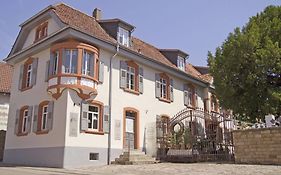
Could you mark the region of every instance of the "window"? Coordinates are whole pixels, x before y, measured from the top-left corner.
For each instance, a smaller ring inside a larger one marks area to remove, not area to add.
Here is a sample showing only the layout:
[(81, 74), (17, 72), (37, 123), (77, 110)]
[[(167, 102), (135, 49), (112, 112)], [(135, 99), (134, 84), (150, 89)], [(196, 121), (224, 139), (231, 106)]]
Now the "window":
[(88, 111), (88, 129), (91, 130), (98, 130), (99, 126), (99, 110), (100, 110), (98, 106), (96, 106), (90, 105)]
[(211, 111), (218, 112), (218, 103), (216, 98), (215, 95), (212, 95), (211, 98)]
[(183, 71), (185, 71), (185, 59), (182, 57), (178, 56), (177, 63), (177, 67)]
[(187, 96), (188, 103), (187, 101), (187, 106), (194, 106), (192, 105), (193, 101), (193, 93), (191, 88), (189, 87), (188, 87), (187, 92), (188, 93)]
[(37, 27), (35, 37), (35, 42), (36, 42), (46, 37), (47, 35), (48, 26), (48, 22), (45, 22), (43, 23)]
[(156, 98), (157, 98), (162, 101), (167, 102), (169, 103), (174, 101), (173, 88), (173, 79), (171, 79), (168, 75), (164, 73), (159, 73), (161, 74), (155, 74), (155, 85), (156, 87), (155, 92)]
[(66, 56), (64, 64), (65, 72), (66, 73), (77, 73), (77, 62), (78, 54), (77, 49), (66, 49)]
[(54, 56), (53, 59), (54, 59), (52, 63), (54, 65), (50, 65), (52, 66), (52, 70), (51, 75), (56, 75), (58, 72), (58, 65), (59, 55), (59, 51), (55, 51), (57, 52), (54, 52)]
[(28, 109), (25, 109), (23, 112), (22, 120), (21, 133), (26, 133), (27, 131), (28, 116)]
[(127, 69), (127, 83), (126, 87), (131, 90), (135, 90), (135, 68), (133, 67), (128, 66)]
[(129, 31), (124, 29), (120, 27), (119, 26), (118, 37), (118, 43), (119, 43), (128, 47), (129, 45)]
[(32, 78), (31, 80), (32, 76), (32, 64), (28, 64), (27, 66), (26, 79), (26, 86), (24, 87), (30, 87), (31, 86), (31, 82)]
[(92, 69), (94, 65), (93, 66), (94, 60), (94, 55), (91, 53), (85, 50), (84, 49), (83, 55), (82, 70), (82, 74), (84, 75), (93, 76), (95, 75), (91, 75), (91, 71), (93, 71)]
[(99, 153), (90, 153), (89, 156), (89, 160), (99, 160)]
[(41, 130), (46, 130), (47, 128), (47, 124), (48, 110), (48, 105), (44, 105), (42, 108), (41, 124)]
[(135, 94), (139, 95), (137, 94), (143, 93), (143, 68), (141, 67), (139, 67), (139, 65), (132, 61), (120, 61), (120, 88), (124, 89), (126, 91)]
[(35, 85), (36, 81), (38, 61), (38, 58), (28, 58), (23, 65), (21, 65), (20, 69), (19, 84), (18, 89), (22, 91), (29, 89), (33, 86)]
[(160, 78), (160, 98), (162, 98), (166, 99), (167, 97), (167, 83), (166, 79), (162, 78)]

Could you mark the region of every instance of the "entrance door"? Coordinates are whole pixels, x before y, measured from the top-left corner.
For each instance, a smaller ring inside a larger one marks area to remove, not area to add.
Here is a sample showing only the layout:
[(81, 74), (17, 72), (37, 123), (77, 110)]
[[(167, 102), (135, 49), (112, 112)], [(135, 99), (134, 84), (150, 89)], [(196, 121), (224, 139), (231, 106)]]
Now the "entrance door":
[(125, 136), (125, 145), (124, 145), (126, 149), (135, 149), (135, 114), (134, 112), (130, 112), (126, 111), (126, 118), (125, 123), (126, 121)]

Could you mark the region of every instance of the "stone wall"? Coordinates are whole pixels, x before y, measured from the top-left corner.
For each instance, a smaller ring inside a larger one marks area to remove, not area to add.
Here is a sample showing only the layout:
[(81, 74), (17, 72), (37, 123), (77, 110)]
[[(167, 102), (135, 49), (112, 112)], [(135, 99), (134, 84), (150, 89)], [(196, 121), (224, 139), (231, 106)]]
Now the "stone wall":
[(4, 151), (5, 141), (6, 131), (2, 130), (0, 130), (0, 161), (4, 160), (3, 159), (3, 155)]
[(277, 128), (267, 128), (257, 129), (241, 130), (237, 130), (233, 132), (234, 145), (235, 155), (235, 163), (260, 164), (272, 164), (281, 165), (281, 127)]

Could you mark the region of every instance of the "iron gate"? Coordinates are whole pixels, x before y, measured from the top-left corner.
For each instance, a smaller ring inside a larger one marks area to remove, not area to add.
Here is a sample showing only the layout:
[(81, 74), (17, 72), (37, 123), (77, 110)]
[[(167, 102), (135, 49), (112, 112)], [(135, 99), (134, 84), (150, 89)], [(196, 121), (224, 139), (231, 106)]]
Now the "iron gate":
[(199, 110), (186, 108), (175, 115), (171, 120), (164, 116), (157, 116), (157, 120), (156, 124), (157, 130), (157, 145), (158, 147), (157, 156), (159, 160), (172, 162), (184, 162), (217, 161), (234, 161), (234, 152), (232, 132), (234, 125), (234, 121), (230, 115), (215, 113), (209, 113)]

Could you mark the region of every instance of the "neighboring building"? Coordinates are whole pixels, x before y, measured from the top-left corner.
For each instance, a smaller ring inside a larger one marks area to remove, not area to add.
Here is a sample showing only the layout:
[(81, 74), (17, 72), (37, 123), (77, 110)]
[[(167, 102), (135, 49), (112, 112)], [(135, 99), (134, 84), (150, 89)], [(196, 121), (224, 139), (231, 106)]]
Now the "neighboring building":
[(10, 92), (12, 77), (13, 70), (12, 66), (6, 63), (0, 61), (0, 161), (2, 161), (3, 157), (5, 141), (5, 137), (7, 128), (8, 117), (9, 105), (10, 96)]
[(214, 89), (211, 85), (211, 79), (209, 75), (203, 75), (187, 62), (188, 54), (176, 49), (159, 49), (133, 36), (132, 33), (135, 27), (119, 19), (101, 19), (101, 12), (97, 9), (93, 12), (93, 16), (89, 16), (64, 4), (59, 4), (45, 8), (22, 24), (20, 33), (6, 61), (14, 66), (8, 127), (4, 159), (5, 163), (12, 163), (41, 166), (64, 167), (105, 164), (119, 156), (126, 148), (144, 150), (149, 155), (155, 156), (157, 151), (156, 140), (156, 120), (157, 116), (173, 117), (179, 111), (187, 107), (194, 109), (199, 109), (207, 112), (219, 110), (217, 101), (212, 94)]
[(13, 69), (12, 66), (6, 63), (2, 62), (0, 62), (0, 130), (7, 130), (8, 114), (9, 109), (10, 91), (11, 86)]

